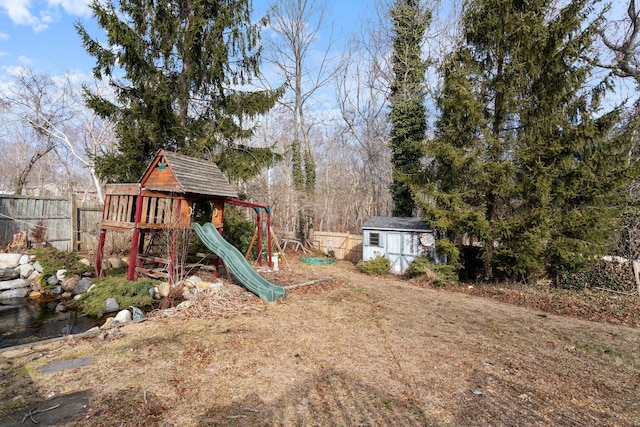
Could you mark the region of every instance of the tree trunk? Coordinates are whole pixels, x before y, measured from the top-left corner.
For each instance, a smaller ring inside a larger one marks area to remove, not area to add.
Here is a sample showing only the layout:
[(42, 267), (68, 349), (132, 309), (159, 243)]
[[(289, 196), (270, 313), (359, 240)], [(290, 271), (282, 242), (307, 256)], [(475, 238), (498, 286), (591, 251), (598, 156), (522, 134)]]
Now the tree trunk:
[(41, 151), (35, 152), (31, 157), (28, 163), (25, 167), (20, 173), (14, 191), (14, 195), (21, 195), (28, 180), (28, 178), (34, 166), (37, 162), (39, 160), (48, 153), (53, 150), (55, 146), (51, 140), (49, 140), (46, 147)]

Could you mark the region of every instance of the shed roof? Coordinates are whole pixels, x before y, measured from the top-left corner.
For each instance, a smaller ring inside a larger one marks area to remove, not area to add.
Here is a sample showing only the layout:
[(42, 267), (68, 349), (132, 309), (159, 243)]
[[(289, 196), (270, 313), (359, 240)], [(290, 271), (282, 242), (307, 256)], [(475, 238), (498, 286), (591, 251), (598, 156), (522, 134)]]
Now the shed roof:
[(363, 223), (362, 229), (395, 230), (406, 231), (416, 231), (418, 232), (433, 231), (432, 227), (420, 218), (408, 217), (385, 217), (375, 216), (377, 217), (372, 217)]
[[(140, 180), (140, 183), (144, 185), (147, 189), (159, 191), (168, 191), (213, 196), (228, 197), (237, 198), (237, 193), (231, 186), (225, 177), (215, 163), (203, 159), (199, 159), (168, 151), (159, 150)], [(174, 175), (177, 182), (177, 188), (165, 188), (158, 184), (153, 184), (145, 185), (146, 178), (150, 176), (152, 171), (161, 163), (165, 163)]]

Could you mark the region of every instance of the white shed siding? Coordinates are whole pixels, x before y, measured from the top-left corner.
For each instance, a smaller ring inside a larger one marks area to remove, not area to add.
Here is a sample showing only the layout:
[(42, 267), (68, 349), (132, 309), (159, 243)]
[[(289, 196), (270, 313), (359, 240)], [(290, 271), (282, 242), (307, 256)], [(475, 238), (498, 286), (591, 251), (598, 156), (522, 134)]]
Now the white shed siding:
[[(377, 256), (386, 254), (386, 234), (377, 230), (366, 230), (363, 234), (363, 260), (366, 261), (374, 258)], [(371, 244), (371, 234), (378, 234), (378, 245)]]

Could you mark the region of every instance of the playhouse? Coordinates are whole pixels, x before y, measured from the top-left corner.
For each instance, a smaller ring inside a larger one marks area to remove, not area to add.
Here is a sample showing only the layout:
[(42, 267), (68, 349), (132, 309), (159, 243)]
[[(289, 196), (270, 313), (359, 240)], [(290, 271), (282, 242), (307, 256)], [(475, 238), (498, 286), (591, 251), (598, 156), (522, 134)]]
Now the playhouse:
[(382, 255), (391, 261), (391, 273), (404, 274), (417, 256), (428, 255), (437, 262), (440, 262), (435, 249), (436, 234), (433, 228), (420, 218), (404, 217), (372, 217), (362, 224), (363, 240), (363, 261), (367, 261)]
[[(267, 231), (271, 226), (271, 211), (269, 207), (237, 199), (237, 195), (215, 163), (160, 149), (137, 184), (107, 184), (96, 259), (96, 274), (100, 277), (106, 235), (107, 231), (124, 231), (132, 233), (127, 279), (132, 280), (143, 275), (155, 278), (164, 278), (171, 283), (177, 274), (176, 254), (180, 232), (193, 229), (209, 248), (244, 285), (264, 299), (271, 300), (284, 296), (284, 290), (268, 283), (255, 273), (242, 257), (238, 258), (234, 248), (220, 237), (223, 225), (225, 204), (234, 204), (254, 209), (256, 214), (258, 254), (263, 246), (260, 238), (261, 210), (266, 212)], [(161, 253), (150, 253), (153, 242), (160, 235), (168, 243)], [(272, 267), (272, 234), (267, 232), (267, 262)], [(197, 227), (195, 215), (206, 222), (205, 227)]]

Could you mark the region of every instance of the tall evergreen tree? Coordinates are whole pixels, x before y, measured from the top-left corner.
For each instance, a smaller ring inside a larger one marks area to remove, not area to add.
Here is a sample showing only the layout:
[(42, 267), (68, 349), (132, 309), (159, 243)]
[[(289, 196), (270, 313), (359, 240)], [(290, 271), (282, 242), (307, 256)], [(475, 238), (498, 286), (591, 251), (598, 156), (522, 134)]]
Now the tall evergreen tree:
[(441, 112), (434, 138), (429, 144), (429, 155), (434, 159), (424, 177), (422, 206), (428, 218), (460, 242), (464, 236), (481, 243), (484, 251), (484, 276), (490, 279), (497, 270), (512, 277), (529, 277), (545, 270), (555, 273), (579, 269), (605, 249), (609, 235), (606, 231), (616, 220), (614, 199), (630, 173), (624, 161), (625, 138), (611, 138), (609, 133), (618, 120), (618, 111), (602, 113), (599, 92), (590, 89), (591, 68), (585, 58), (592, 54), (592, 45), (600, 21), (586, 22), (592, 7), (592, 0), (576, 0), (558, 11), (551, 0), (475, 0), (468, 3), (463, 19), (464, 42), (443, 66), (444, 83), (439, 102)]
[(250, 21), (251, 0), (148, 0), (93, 0), (91, 7), (98, 24), (106, 32), (106, 44), (92, 38), (79, 22), (75, 26), (86, 50), (97, 61), (93, 71), (96, 78), (108, 78), (117, 95), (115, 101), (87, 92), (87, 102), (96, 112), (115, 121), (119, 138), (118, 151), (115, 155), (105, 155), (97, 159), (97, 172), (108, 181), (137, 181), (150, 159), (159, 148), (168, 149), (215, 160), (231, 177), (245, 178), (253, 175), (274, 159), (271, 150), (248, 147), (239, 142), (252, 134), (252, 129), (244, 126), (246, 119), (268, 111), (280, 95), (279, 91), (243, 92), (232, 88), (249, 82), (259, 69), (259, 26)]
[(393, 49), (392, 68), (394, 79), (391, 84), (389, 120), (392, 126), (390, 147), (392, 154), (393, 177), (391, 191), (394, 204), (393, 215), (401, 217), (414, 215), (415, 204), (408, 180), (415, 178), (421, 168), (421, 159), (424, 153), (423, 146), (427, 128), (425, 102), (425, 85), (427, 62), (422, 56), (422, 50), (425, 33), (431, 19), (431, 12), (425, 9), (420, 0), (395, 0), (390, 12), (393, 22)]

